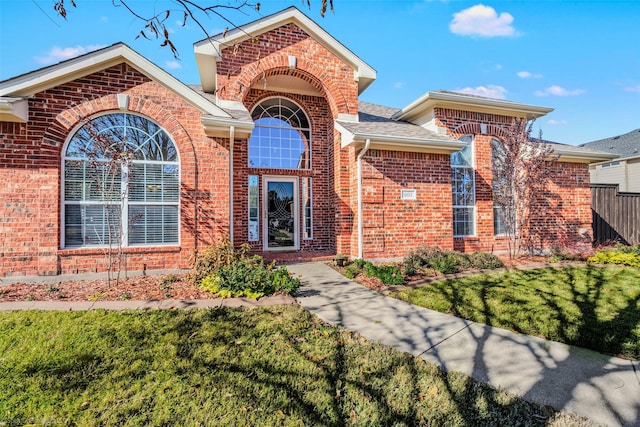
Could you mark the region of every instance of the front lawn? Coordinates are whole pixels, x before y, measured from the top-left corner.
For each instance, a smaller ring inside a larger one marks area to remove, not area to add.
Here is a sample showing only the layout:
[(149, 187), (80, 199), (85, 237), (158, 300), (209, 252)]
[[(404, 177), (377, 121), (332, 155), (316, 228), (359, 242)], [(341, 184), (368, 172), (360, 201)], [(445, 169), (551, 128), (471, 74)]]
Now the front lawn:
[(527, 403), (456, 373), (446, 374), (421, 360), (370, 342), (356, 335), (327, 326), (296, 305), (249, 310), (231, 309), (174, 311), (82, 312), (48, 312), (36, 311), (0, 313), (0, 424), (139, 425), (257, 425), (261, 426), (316, 425), (539, 425), (549, 415), (560, 425), (588, 425), (584, 421)]
[(481, 323), (587, 348), (600, 352), (638, 360), (640, 356), (640, 269), (631, 267), (605, 267), (588, 266), (582, 267), (551, 268), (475, 275), (451, 280), (445, 280), (429, 284), (420, 288), (395, 292), (391, 295), (414, 304)]

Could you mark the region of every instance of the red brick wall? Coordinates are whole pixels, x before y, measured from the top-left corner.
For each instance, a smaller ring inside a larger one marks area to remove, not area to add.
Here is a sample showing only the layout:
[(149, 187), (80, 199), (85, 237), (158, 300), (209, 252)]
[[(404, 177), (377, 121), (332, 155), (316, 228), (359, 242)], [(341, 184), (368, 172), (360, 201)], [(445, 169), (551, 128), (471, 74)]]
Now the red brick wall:
[[(29, 120), (27, 124), (0, 123), (0, 180), (6, 183), (0, 190), (0, 241), (0, 275), (41, 275), (104, 270), (102, 251), (94, 249), (60, 249), (60, 222), (61, 150), (70, 133), (85, 120), (96, 114), (119, 111), (116, 94), (125, 93), (130, 95), (129, 111), (141, 114), (157, 122), (171, 135), (180, 153), (181, 167), (181, 247), (141, 248), (126, 249), (127, 269), (132, 270), (150, 269), (185, 267), (194, 248), (214, 241), (228, 230), (228, 141), (217, 141), (205, 136), (200, 120), (201, 113), (174, 93), (152, 81), (129, 65), (121, 64), (37, 94), (29, 100)], [(206, 219), (214, 219), (205, 224)]]
[[(353, 69), (347, 65), (294, 24), (291, 23), (257, 36), (257, 40), (251, 39), (243, 42), (236, 46), (223, 49), (222, 54), (223, 61), (217, 65), (217, 95), (220, 99), (244, 102), (253, 83), (274, 74), (289, 74), (307, 81), (318, 89), (326, 98), (334, 118), (341, 113), (356, 115), (358, 106), (358, 88)], [(297, 56), (296, 69), (289, 69), (289, 55)]]
[[(506, 251), (506, 241), (499, 236), (495, 236), (493, 224), (492, 173), (491, 161), (492, 155), (491, 140), (495, 137), (499, 139), (504, 136), (504, 128), (510, 124), (512, 117), (448, 109), (436, 109), (436, 117), (439, 126), (446, 127), (454, 138), (469, 134), (474, 135), (474, 159), (476, 194), (476, 235), (470, 237), (454, 238), (454, 246), (456, 250), (467, 251)], [(591, 215), (588, 164), (560, 162), (553, 167), (555, 176), (544, 199), (537, 202), (536, 211), (540, 214), (534, 217), (534, 240), (542, 247), (547, 249), (554, 245), (570, 245), (580, 241), (590, 241), (591, 231)], [(487, 127), (483, 135), (481, 123)]]
[[(363, 218), (363, 254), (365, 258), (386, 258), (403, 257), (416, 248), (422, 246), (436, 246), (442, 249), (453, 249), (453, 238), (451, 200), (451, 173), (449, 156), (441, 154), (402, 152), (371, 149), (367, 152), (362, 160)], [(416, 189), (416, 200), (402, 200), (400, 196), (401, 190)]]

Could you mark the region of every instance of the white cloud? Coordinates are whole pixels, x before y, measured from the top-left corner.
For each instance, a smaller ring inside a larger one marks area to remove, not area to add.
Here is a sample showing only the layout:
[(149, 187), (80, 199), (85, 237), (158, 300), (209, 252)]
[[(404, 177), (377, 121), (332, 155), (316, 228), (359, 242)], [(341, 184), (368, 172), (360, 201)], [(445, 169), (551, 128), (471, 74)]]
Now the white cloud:
[(393, 87), (397, 89), (401, 89), (405, 87), (405, 83), (403, 82), (394, 82), (393, 85)]
[(165, 62), (165, 67), (168, 69), (180, 69), (182, 68), (182, 64), (179, 62), (174, 60), (170, 60)]
[(79, 56), (85, 53), (105, 47), (104, 45), (93, 45), (81, 46), (80, 45), (73, 47), (68, 47), (62, 48), (55, 45), (45, 56), (35, 56), (34, 58), (39, 64), (48, 65)]
[(638, 86), (628, 86), (623, 89), (628, 92), (633, 92), (640, 93), (640, 85), (636, 85)]
[(104, 23), (105, 23), (109, 21), (109, 18), (106, 16), (102, 16), (99, 18), (99, 22)]
[(449, 26), (451, 32), (455, 34), (471, 36), (489, 37), (506, 36), (516, 36), (516, 29), (511, 25), (514, 19), (511, 14), (504, 12), (499, 14), (491, 7), (479, 4), (455, 13), (453, 19)]
[(521, 79), (526, 79), (530, 78), (539, 79), (543, 77), (543, 75), (541, 74), (536, 73), (532, 73), (528, 71), (520, 71), (516, 73), (518, 77), (523, 78)]
[(455, 92), (486, 97), (490, 98), (501, 99), (506, 99), (506, 95), (508, 91), (504, 87), (497, 85), (488, 85), (486, 86), (480, 86), (473, 88), (469, 87), (461, 89), (456, 89)]
[(565, 120), (559, 120), (549, 119), (548, 121), (547, 119), (547, 124), (552, 125), (565, 125), (569, 123)]
[(574, 96), (583, 94), (586, 91), (582, 89), (569, 90), (557, 85), (553, 85), (541, 91), (539, 90), (535, 92), (535, 96), (547, 96), (551, 95), (556, 96)]

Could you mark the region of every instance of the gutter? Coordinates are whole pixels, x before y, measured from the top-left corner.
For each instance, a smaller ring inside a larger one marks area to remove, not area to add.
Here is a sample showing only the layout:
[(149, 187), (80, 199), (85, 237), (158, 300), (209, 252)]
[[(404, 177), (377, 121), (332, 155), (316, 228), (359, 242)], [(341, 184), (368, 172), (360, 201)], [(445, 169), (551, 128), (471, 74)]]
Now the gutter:
[(357, 194), (358, 216), (358, 254), (357, 258), (363, 259), (363, 213), (362, 208), (363, 204), (362, 197), (362, 159), (366, 153), (369, 149), (371, 141), (368, 137), (365, 142), (365, 146), (359, 151), (357, 158)]

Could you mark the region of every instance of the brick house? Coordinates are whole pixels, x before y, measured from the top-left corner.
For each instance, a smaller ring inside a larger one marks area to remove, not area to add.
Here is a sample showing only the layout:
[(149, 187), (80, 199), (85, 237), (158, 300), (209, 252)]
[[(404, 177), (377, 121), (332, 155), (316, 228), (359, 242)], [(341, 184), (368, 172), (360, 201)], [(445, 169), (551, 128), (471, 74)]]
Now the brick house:
[[(372, 259), (397, 258), (422, 245), (468, 251), (505, 249), (494, 213), (491, 188), (491, 142), (514, 117), (538, 118), (552, 109), (437, 90), (426, 94), (401, 110), (358, 101), (361, 93), (375, 80), (377, 72), (294, 7), (283, 11), (194, 45), (202, 85), (195, 87), (185, 85), (122, 43), (0, 82), (0, 208), (0, 276), (45, 275), (104, 270), (105, 243), (113, 229), (121, 233), (127, 268), (133, 270), (187, 267), (191, 254), (227, 235), (236, 245), (249, 243), (255, 252), (271, 257), (309, 259), (340, 253)], [(591, 225), (589, 163), (610, 158), (601, 152), (557, 144), (557, 177), (552, 186), (554, 219), (544, 218), (550, 239), (589, 238)], [(87, 153), (102, 139), (120, 141), (131, 155), (116, 173), (115, 187), (123, 192), (117, 199), (104, 197), (104, 185), (96, 185), (98, 165)]]

